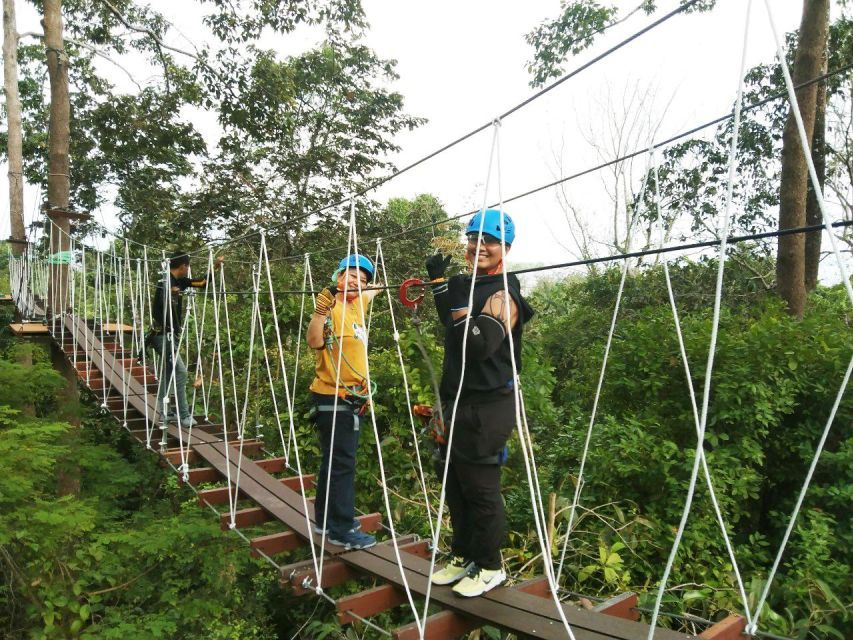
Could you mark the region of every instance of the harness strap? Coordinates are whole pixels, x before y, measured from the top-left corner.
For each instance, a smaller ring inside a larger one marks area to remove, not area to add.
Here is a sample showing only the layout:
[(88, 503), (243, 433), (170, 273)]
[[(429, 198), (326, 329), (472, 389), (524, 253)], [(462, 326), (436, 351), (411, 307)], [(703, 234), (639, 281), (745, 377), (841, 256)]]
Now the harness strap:
[(339, 404), (336, 408), (334, 405), (315, 405), (315, 409), (319, 412), (333, 412), (337, 411), (352, 414), (354, 422), (354, 431), (359, 431), (360, 427), (360, 423), (359, 414), (355, 411), (353, 407)]

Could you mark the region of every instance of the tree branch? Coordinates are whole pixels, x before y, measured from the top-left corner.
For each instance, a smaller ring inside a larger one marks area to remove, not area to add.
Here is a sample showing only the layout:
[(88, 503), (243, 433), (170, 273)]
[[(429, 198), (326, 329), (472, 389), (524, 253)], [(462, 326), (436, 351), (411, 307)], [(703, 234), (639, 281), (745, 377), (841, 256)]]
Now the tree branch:
[[(140, 92), (144, 89), (136, 80), (131, 72), (107, 54), (93, 46), (67, 37), (64, 40), (77, 46), (84, 48), (105, 59), (123, 71), (138, 89)], [(40, 39), (44, 39), (44, 34), (36, 32), (26, 32), (18, 35), (18, 38), (32, 37)]]

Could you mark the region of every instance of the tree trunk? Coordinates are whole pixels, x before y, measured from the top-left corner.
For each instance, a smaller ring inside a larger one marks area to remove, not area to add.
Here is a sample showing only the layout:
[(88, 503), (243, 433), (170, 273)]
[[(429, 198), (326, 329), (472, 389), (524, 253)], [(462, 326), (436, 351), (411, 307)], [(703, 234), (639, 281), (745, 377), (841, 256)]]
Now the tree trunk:
[(23, 253), (24, 244), (26, 240), (23, 213), (22, 132), (20, 99), (18, 88), (18, 72), (17, 55), (18, 39), (14, 0), (3, 0), (3, 35), (4, 92), (6, 104), (8, 128), (8, 154), (9, 206), (11, 237), (12, 243), (11, 250), (16, 257)]
[[(822, 194), (824, 190), (826, 175), (826, 113), (828, 97), (828, 83), (824, 81), (817, 85), (817, 90), (814, 127), (812, 146), (812, 156)], [(807, 235), (805, 239), (805, 288), (808, 293), (817, 287), (819, 270), (822, 232), (814, 232)], [(817, 193), (809, 180), (807, 196), (806, 215), (806, 222), (807, 226), (822, 224), (823, 220), (818, 199)], [(828, 35), (823, 52), (821, 73), (826, 73), (828, 69), (829, 43)], [(827, 5), (826, 21), (829, 25), (829, 6)]]
[[(779, 224), (781, 230), (805, 225), (808, 177), (808, 170), (792, 107), (785, 126), (783, 137)], [(820, 74), (828, 33), (828, 12), (829, 0), (804, 0), (804, 5), (793, 71), (793, 81), (795, 85), (808, 81)], [(779, 238), (777, 257), (777, 291), (787, 303), (789, 314), (801, 319), (804, 313), (806, 296), (805, 279), (805, 234), (796, 234)], [(813, 84), (798, 91), (797, 96), (809, 146), (813, 138), (818, 87)]]
[[(69, 155), (70, 133), (70, 109), (67, 60), (64, 50), (62, 29), (61, 0), (44, 0), (44, 24), (46, 59), (50, 82), (49, 156), (48, 169), (47, 207), (49, 214), (51, 210), (65, 211), (69, 208), (70, 192), (70, 166)], [(70, 250), (70, 221), (67, 216), (59, 214), (51, 216), (50, 235), (50, 254), (55, 257), (51, 264), (47, 305), (52, 315), (63, 314), (68, 308), (68, 281), (69, 267), (65, 260), (56, 254)], [(66, 380), (65, 389), (60, 392), (59, 398), (66, 421), (78, 427), (80, 423), (76, 373), (62, 350), (55, 343), (52, 347), (52, 364)], [(72, 458), (59, 465), (58, 489), (59, 495), (76, 495), (80, 488), (80, 474), (79, 467)], [(77, 429), (68, 435), (71, 446), (79, 435)]]
[[(49, 148), (47, 202), (48, 210), (56, 209), (67, 210), (69, 205), (70, 191), (69, 162), (70, 110), (67, 61), (63, 44), (61, 8), (61, 0), (44, 0), (44, 23), (46, 58), (50, 82)], [(68, 267), (57, 259), (51, 269), (51, 273), (48, 305), (53, 313), (61, 313), (66, 310), (68, 301)], [(50, 252), (52, 256), (70, 249), (70, 221), (66, 216), (52, 216), (50, 228)]]

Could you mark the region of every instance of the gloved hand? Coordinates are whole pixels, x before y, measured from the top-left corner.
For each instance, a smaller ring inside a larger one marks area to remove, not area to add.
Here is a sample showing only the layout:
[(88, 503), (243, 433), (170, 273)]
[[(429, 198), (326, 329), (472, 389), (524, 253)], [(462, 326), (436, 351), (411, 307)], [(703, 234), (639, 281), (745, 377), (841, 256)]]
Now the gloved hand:
[(322, 316), (326, 316), (334, 306), (336, 302), (336, 297), (338, 290), (336, 286), (332, 285), (319, 292), (316, 297), (314, 313)]
[(451, 260), (451, 256), (445, 256), (437, 252), (426, 260), (426, 269), (429, 276), (430, 280), (435, 280), (443, 277)]
[(468, 301), (471, 284), (471, 276), (459, 274), (452, 277), (448, 280), (448, 298), (451, 311), (456, 311), (468, 308)]

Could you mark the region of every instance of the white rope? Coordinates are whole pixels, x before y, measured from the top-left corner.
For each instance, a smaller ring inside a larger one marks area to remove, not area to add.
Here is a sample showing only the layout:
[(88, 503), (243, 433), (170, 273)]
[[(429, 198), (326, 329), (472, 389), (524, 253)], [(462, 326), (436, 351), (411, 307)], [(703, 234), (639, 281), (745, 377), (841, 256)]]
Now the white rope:
[[(777, 57), (781, 66), (789, 98), (791, 111), (795, 118), (801, 146), (808, 169), (811, 184), (821, 211), (825, 228), (848, 296), (853, 304), (853, 288), (842, 256), (840, 252), (831, 226), (833, 219), (826, 207), (822, 190), (814, 164), (799, 105), (787, 61), (783, 44), (779, 36), (770, 4), (765, 0), (766, 11), (777, 49)], [(790, 518), (784, 535), (756, 607), (754, 620), (747, 628), (747, 632), (751, 634), (755, 633), (774, 578), (794, 527), (840, 403), (849, 381), (853, 367), (853, 359), (851, 359), (822, 434)]]
[[(423, 639), (429, 608), (432, 586), (432, 579), (442, 526), (442, 518), (445, 504), (447, 479), (454, 437), (454, 429), (458, 406), (465, 377), (467, 357), (467, 345), (470, 320), (470, 314), (465, 316), (461, 353), (461, 366), (460, 379), (454, 399), (448, 431), (448, 437), (442, 476), (441, 488), (436, 523), (435, 533), (432, 539), (432, 549), (423, 612), (423, 624), (418, 624), (420, 640)], [(485, 211), (492, 171), (492, 166), (495, 155), (498, 132), (498, 127), (494, 126), (485, 182), (483, 202), (480, 212)], [(473, 269), (471, 283), (468, 296), (468, 308), (470, 309), (473, 303), (474, 286), (476, 281), (481, 243), (478, 242), (473, 263)], [(481, 216), (481, 220), (478, 238), (482, 237), (482, 232), (485, 216)], [(447, 321), (452, 323), (452, 318)]]
[[(237, 412), (238, 428), (245, 437), (246, 420), (251, 382), (252, 369), (254, 357), (255, 339), (257, 320), (260, 314), (259, 303), (259, 282), (260, 262), (253, 270), (251, 275), (252, 279), (253, 295), (250, 329), (249, 354), (246, 372), (246, 380), (244, 400), (242, 410), (242, 418), (239, 406), (234, 408)], [(243, 455), (243, 449), (246, 438), (241, 436), (240, 442), (234, 494), (235, 498), (235, 511), (236, 509), (236, 501), (239, 497), (239, 485), (241, 476)]]
[[(148, 275), (149, 264), (146, 250), (143, 255), (143, 266), (144, 272), (139, 275), (141, 284), (140, 291), (141, 313), (140, 312), (141, 332), (142, 337), (141, 340), (142, 364), (142, 387), (145, 394), (144, 410), (146, 438), (146, 449), (151, 450), (151, 439), (153, 431), (153, 416), (149, 416), (148, 385), (147, 344), (145, 344), (146, 328), (146, 323), (145, 302), (147, 298), (150, 301), (150, 292), (147, 291)], [(149, 322), (147, 326), (151, 327), (151, 310), (149, 303), (148, 312), (148, 316)], [(149, 296), (145, 296), (147, 292)]]
[[(751, 623), (752, 618), (745, 587), (738, 564), (737, 559), (716, 494), (709, 469), (704, 448), (700, 449), (702, 469), (708, 488), (712, 504), (733, 570), (747, 623)], [(680, 353), (685, 373), (697, 437), (700, 432), (700, 419), (689, 361), (684, 340), (670, 275), (668, 254), (663, 254), (663, 267), (669, 300), (678, 341)], [(665, 232), (661, 210), (661, 200), (659, 188), (658, 168), (655, 157), (655, 149), (651, 148), (649, 153), (654, 170), (654, 190), (655, 204), (658, 212), (657, 221), (659, 233), (659, 247), (663, 249), (665, 242)]]
[(105, 318), (104, 305), (104, 291), (103, 256), (101, 252), (98, 252), (98, 267), (97, 278), (98, 290), (99, 324), (101, 359), (102, 385), (102, 394), (103, 398), (102, 405), (103, 410), (107, 408), (107, 382), (105, 373), (106, 369), (105, 362), (104, 329)]
[[(166, 342), (170, 351), (170, 364), (166, 389), (165, 400), (172, 391), (174, 400), (174, 414), (178, 427), (179, 453), (180, 451), (182, 478), (184, 482), (188, 482), (188, 460), (189, 440), (185, 446), (183, 435), (183, 418), (180, 414), (180, 409), (176, 371), (177, 367), (177, 360), (180, 356), (180, 343), (183, 338), (188, 318), (183, 318), (184, 326), (178, 327), (178, 344), (175, 343), (174, 311), (172, 307), (171, 275), (170, 266), (164, 259), (164, 278), (162, 283), (163, 299), (168, 321), (168, 327), (164, 322), (163, 329), (162, 349), (166, 349)], [(165, 447), (167, 430), (168, 412), (162, 423), (162, 430), (161, 448)], [(188, 435), (191, 437), (191, 427)], [(163, 379), (159, 383), (163, 385)]]
[[(268, 289), (280, 364), (288, 413), (289, 425), (289, 431), (294, 441), (294, 453), (297, 473), (300, 478), (300, 494), (302, 501), (308, 539), (313, 542), (309, 546), (312, 556), (312, 561), (318, 582), (316, 592), (321, 593), (322, 576), (320, 566), (312, 536), (312, 529), (308, 509), (308, 503), (303, 478), (303, 474), (296, 435), (289, 385), (284, 364), (284, 352), (282, 346), (281, 334), (278, 319), (278, 315), (266, 243), (265, 235), (262, 231), (261, 236), (260, 256), (263, 256), (263, 261)], [(281, 441), (284, 445), (284, 438), (280, 431)]]
[[(313, 290), (313, 279), (311, 278), (310, 257), (306, 252), (303, 267), (302, 292), (300, 299), (300, 310), (296, 333), (297, 338), (294, 364), (293, 383), (293, 394), (291, 398), (291, 404), (295, 405), (298, 386), (298, 374), (300, 358), (302, 338), (302, 328), (304, 320), (304, 314), (306, 293), (305, 293), (309, 278), (312, 280), (310, 290)], [(289, 462), (291, 439), (289, 438), (284, 450), (285, 463)], [(311, 294), (313, 304), (314, 295)]]
[[(380, 437), (377, 424), (372, 395), (372, 390), (369, 360), (368, 341), (366, 338), (363, 343), (365, 358), (365, 375), (368, 393), (368, 407), (375, 440), (378, 457), (381, 484), (391, 537), (396, 560), (407, 599), (419, 629), (425, 627), (426, 621), (421, 623), (402, 560), (397, 536), (394, 524), (393, 511), (391, 507)], [(352, 200), (350, 210), (350, 225), (354, 254), (359, 256), (354, 200)], [(361, 311), (362, 321), (364, 321), (365, 312), (361, 280), (357, 277), (358, 298)], [(343, 336), (340, 345), (340, 353), (343, 354)]]
[[(322, 575), (325, 553), (325, 545), (328, 529), (328, 509), (330, 490), (331, 472), (333, 464), (333, 457), (337, 420), (337, 411), (341, 381), (341, 370), (345, 333), (347, 309), (348, 280), (345, 276), (344, 282), (342, 310), (340, 332), (338, 339), (338, 354), (336, 370), (335, 390), (333, 404), (329, 452), (327, 470), (327, 476), (325, 482), (325, 491), (321, 540), (318, 580), (318, 590), (322, 580)], [(348, 238), (348, 257), (353, 254), (353, 236), (354, 228), (352, 222), (349, 227)], [(334, 320), (331, 327), (334, 334)]]
[(675, 561), (691, 508), (703, 452), (717, 339), (719, 327), (722, 292), (733, 191), (736, 174), (741, 117), (743, 89), (752, 0), (748, 0), (745, 20), (742, 55), (739, 74), (729, 161), (726, 198), (721, 236), (709, 350), (706, 366), (700, 423), (697, 435), (697, 442), (687, 495), (681, 518), (663, 575), (659, 587), (649, 627), (648, 640), (653, 638), (668, 578)]
[[(584, 483), (584, 473), (595, 423), (609, 358), (627, 276), (629, 264), (629, 260), (625, 258), (622, 262), (620, 280), (606, 342), (589, 421), (582, 452), (574, 494), (570, 508), (564, 541), (560, 556), (556, 577), (558, 584), (562, 573), (567, 550), (580, 500), (580, 496)], [(639, 206), (636, 206), (630, 217), (626, 231), (626, 252), (629, 252), (634, 225), (639, 211)], [(646, 191), (650, 165), (648, 166), (640, 189), (638, 201)]]
[(226, 332), (230, 370), (230, 375), (232, 386), (232, 390), (234, 409), (237, 416), (237, 438), (242, 440), (243, 433), (239, 419), (239, 406), (237, 398), (237, 388), (231, 336), (231, 330), (226, 283), (225, 284), (224, 265), (220, 264), (221, 285), (222, 289), (220, 293), (222, 298), (226, 322)]
[[(532, 460), (533, 449), (529, 431), (525, 432), (527, 423), (526, 412), (522, 420), (523, 406), (522, 395), (518, 373), (518, 364), (515, 357), (513, 329), (511, 322), (511, 299), (506, 268), (501, 270), (505, 300), (503, 321), (508, 328), (507, 335), (513, 374), (513, 389), (515, 404), (515, 419), (525, 466), (534, 518), (543, 559), (543, 567), (557, 612), (569, 638), (573, 640), (575, 637), (559, 598), (559, 591), (550, 550), (550, 542), (547, 529), (547, 524), (538, 481), (538, 475), (533, 467)], [(500, 218), (501, 247), (502, 265), (506, 260), (506, 240), (505, 217), (503, 213), (503, 203), (500, 155), (500, 121), (496, 121), (495, 145), (496, 171)], [(472, 279), (472, 285), (470, 293), (468, 320), (471, 316), (475, 280)], [(515, 322), (523, 324), (520, 307)], [(482, 227), (486, 216), (482, 216), (478, 239), (482, 237)], [(478, 252), (481, 243), (478, 241)]]
[[(194, 342), (196, 350), (195, 369), (193, 383), (193, 390), (191, 406), (195, 408), (198, 394), (198, 388), (195, 381), (201, 379), (201, 394), (204, 411), (205, 419), (209, 421), (209, 415), (208, 396), (205, 392), (203, 360), (203, 352), (204, 336), (206, 315), (210, 281), (209, 277), (212, 265), (208, 263), (203, 292), (203, 300), (200, 324), (198, 319), (197, 306), (195, 296), (191, 296), (191, 305), (193, 317), (193, 333), (195, 338)], [(201, 329), (198, 328), (201, 323)]]
[[(382, 272), (389, 308), (394, 341), (399, 362), (409, 419), (411, 428), (418, 474), (424, 498), (431, 539), (436, 534), (428, 494), (419, 445), (419, 439), (412, 409), (412, 402), (406, 370), (400, 342), (400, 336), (396, 322), (391, 293), (388, 287), (389, 283), (385, 265), (384, 253), (382, 249), (381, 239), (377, 239), (377, 260), (376, 264), (377, 274), (381, 264)], [(440, 402), (440, 398), (436, 398), (436, 402)]]
[(282, 447), (285, 451), (285, 465), (289, 467), (289, 461), (284, 439), (283, 429), (281, 423), (278, 401), (275, 391), (275, 385), (270, 363), (265, 334), (265, 330), (262, 315), (258, 309), (260, 327), (259, 332), (267, 377), (270, 393), (271, 400), (273, 404), (273, 412)]
[[(210, 273), (212, 294), (214, 298), (214, 316), (215, 348), (217, 359), (219, 377), (220, 401), (221, 416), (223, 428), (223, 437), (225, 456), (226, 476), (228, 491), (229, 515), (230, 515), (229, 528), (236, 529), (236, 506), (237, 500), (232, 483), (230, 468), (230, 446), (228, 438), (227, 414), (225, 396), (225, 387), (223, 378), (219, 307), (217, 303), (217, 278), (215, 267)], [(213, 264), (213, 253), (211, 248), (209, 254), (209, 264)]]

